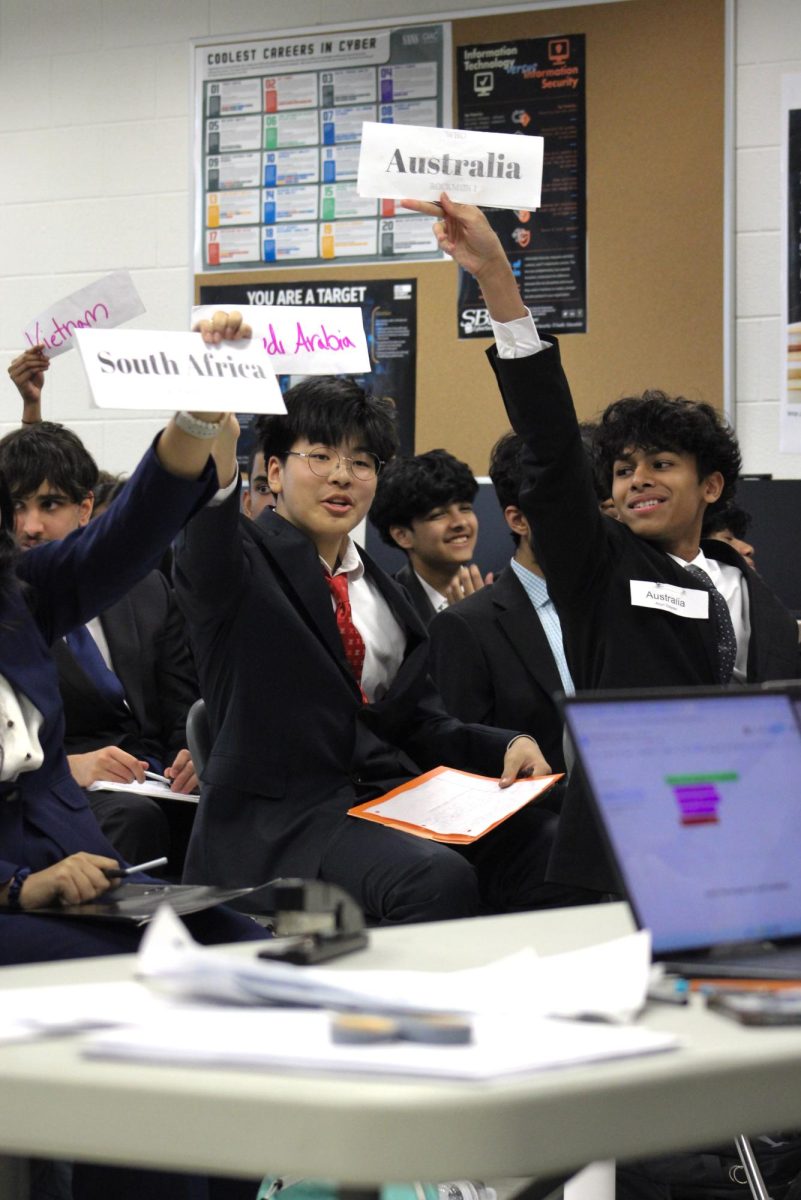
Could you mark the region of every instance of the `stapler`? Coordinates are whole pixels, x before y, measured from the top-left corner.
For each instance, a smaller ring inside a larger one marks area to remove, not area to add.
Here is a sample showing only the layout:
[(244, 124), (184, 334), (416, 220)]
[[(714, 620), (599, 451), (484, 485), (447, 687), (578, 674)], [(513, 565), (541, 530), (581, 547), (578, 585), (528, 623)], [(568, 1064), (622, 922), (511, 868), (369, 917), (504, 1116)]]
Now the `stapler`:
[(259, 957), (305, 965), (322, 962), (365, 947), (368, 943), (362, 911), (353, 899), (339, 886), (316, 880), (289, 878), (275, 880), (259, 889), (259, 900), (265, 902), (262, 911), (270, 914), (270, 922), (275, 938), (260, 951)]

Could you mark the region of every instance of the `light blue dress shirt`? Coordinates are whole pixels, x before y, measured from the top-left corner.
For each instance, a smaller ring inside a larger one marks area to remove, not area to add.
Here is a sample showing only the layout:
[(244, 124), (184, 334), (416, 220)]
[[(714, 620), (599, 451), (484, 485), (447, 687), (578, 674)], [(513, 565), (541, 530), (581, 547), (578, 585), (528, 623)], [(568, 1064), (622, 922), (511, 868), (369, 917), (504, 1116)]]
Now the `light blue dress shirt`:
[(525, 591), (535, 609), (549, 644), (561, 679), (563, 691), (567, 695), (575, 695), (575, 688), (569, 670), (564, 650), (561, 626), (555, 606), (549, 596), (545, 580), (520, 564), (513, 558), (510, 565)]

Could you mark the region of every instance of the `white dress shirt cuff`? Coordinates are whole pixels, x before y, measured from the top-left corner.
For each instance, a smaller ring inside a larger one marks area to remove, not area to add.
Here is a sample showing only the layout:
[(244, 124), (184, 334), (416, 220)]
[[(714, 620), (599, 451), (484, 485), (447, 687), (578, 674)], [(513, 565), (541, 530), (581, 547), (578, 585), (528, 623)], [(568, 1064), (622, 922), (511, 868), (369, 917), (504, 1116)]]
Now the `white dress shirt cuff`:
[(532, 317), (530, 313), (526, 316), (506, 323), (498, 323), (492, 320), (492, 324), (498, 355), (501, 359), (509, 359), (526, 357), (545, 349), (549, 344), (541, 341)]
[(235, 490), (239, 482), (239, 470), (237, 466), (237, 470), (231, 482), (227, 486), (219, 488), (215, 494), (210, 499), (207, 504), (208, 507), (215, 507), (221, 505)]

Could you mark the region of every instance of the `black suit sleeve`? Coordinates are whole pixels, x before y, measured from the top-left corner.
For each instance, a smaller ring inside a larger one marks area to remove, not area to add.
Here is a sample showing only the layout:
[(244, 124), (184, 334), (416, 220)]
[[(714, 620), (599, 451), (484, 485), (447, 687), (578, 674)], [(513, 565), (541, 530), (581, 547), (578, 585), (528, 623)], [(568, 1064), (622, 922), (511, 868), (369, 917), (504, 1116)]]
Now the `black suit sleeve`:
[(247, 566), (239, 532), (239, 486), (222, 504), (205, 507), (184, 528), (175, 542), (174, 579), (178, 602), (192, 627), (218, 626), (238, 607), (242, 590), (246, 585)]
[(483, 649), (471, 627), (460, 615), (458, 605), (440, 612), (429, 625), (431, 672), (440, 692), (447, 712), (465, 722), (493, 723), (494, 695), (490, 669)]
[(186, 747), (186, 719), (188, 711), (199, 695), (199, 688), (185, 623), (172, 590), (169, 589), (168, 609), (165, 621), (157, 643), (156, 662), (156, 679), (162, 726), (162, 740), (167, 752), (165, 765), (171, 765), (178, 751)]
[(523, 456), (524, 481), (520, 494), (520, 507), (531, 524), (535, 553), (548, 581), (549, 594), (558, 608), (582, 605), (589, 590), (604, 592), (612, 563), (607, 520), (600, 512), (588, 457), (584, 449), (567, 379), (561, 365), (558, 343), (553, 339), (553, 345), (531, 356), (515, 359), (501, 359), (493, 348), (488, 352), (511, 424), (526, 444)]

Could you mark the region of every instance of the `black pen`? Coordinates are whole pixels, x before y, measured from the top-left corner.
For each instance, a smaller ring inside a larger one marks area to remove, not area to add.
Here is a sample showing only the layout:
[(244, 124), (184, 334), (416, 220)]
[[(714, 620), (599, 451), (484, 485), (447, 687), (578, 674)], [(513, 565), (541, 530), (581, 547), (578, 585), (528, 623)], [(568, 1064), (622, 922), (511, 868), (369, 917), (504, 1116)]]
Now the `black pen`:
[(125, 868), (104, 869), (103, 873), (109, 879), (119, 879), (165, 865), (168, 861), (167, 856)]

